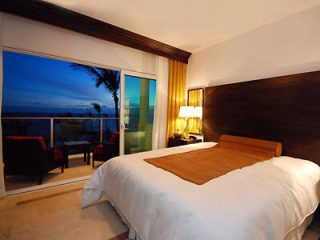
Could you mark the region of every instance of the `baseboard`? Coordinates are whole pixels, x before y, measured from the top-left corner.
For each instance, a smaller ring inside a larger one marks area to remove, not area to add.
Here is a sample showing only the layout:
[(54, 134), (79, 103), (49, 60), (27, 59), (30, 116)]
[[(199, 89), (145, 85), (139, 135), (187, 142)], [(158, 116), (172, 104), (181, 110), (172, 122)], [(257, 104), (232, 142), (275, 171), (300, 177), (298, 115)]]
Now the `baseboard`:
[(75, 183), (76, 182), (88, 180), (90, 176), (85, 176), (81, 177), (65, 180), (55, 182), (51, 183), (43, 184), (35, 186), (25, 188), (14, 190), (8, 191), (6, 192), (6, 196), (11, 196), (24, 193), (36, 191), (58, 186)]

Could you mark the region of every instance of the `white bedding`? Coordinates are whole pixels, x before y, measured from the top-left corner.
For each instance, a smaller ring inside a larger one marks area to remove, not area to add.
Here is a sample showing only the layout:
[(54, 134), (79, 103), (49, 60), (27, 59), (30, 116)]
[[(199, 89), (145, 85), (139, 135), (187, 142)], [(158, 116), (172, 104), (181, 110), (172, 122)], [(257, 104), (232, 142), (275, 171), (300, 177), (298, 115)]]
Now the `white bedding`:
[(301, 224), (305, 218), (314, 212), (319, 202), (317, 193), (320, 183), (320, 167), (309, 161), (287, 157), (274, 158), (242, 169), (236, 170), (201, 185), (197, 185), (181, 179), (170, 172), (165, 171), (145, 162), (144, 158), (160, 156), (213, 146), (215, 143), (200, 143), (185, 146), (116, 157), (100, 166), (84, 188), (82, 203), (84, 208), (104, 196), (114, 203), (118, 210), (142, 240), (162, 240), (225, 239), (236, 240), (265, 239), (283, 239), (288, 232)]

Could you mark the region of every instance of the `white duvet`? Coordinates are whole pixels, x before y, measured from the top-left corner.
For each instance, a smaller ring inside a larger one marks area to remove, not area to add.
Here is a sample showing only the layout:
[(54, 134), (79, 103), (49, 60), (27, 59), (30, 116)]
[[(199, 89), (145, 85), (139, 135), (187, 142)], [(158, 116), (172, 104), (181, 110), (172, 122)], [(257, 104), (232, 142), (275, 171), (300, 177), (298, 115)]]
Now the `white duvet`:
[(320, 167), (309, 161), (287, 157), (281, 157), (258, 163), (242, 169), (236, 170), (201, 185), (197, 185), (182, 179), (169, 172), (165, 171), (145, 162), (144, 158), (160, 156), (213, 146), (215, 143), (200, 143), (184, 146), (116, 157), (100, 166), (84, 188), (82, 203), (84, 207), (104, 196), (110, 200), (142, 240), (187, 240), (228, 239), (232, 240), (271, 239), (275, 240), (284, 238), (287, 233), (301, 224), (305, 218), (314, 212), (319, 202), (317, 194), (320, 183)]

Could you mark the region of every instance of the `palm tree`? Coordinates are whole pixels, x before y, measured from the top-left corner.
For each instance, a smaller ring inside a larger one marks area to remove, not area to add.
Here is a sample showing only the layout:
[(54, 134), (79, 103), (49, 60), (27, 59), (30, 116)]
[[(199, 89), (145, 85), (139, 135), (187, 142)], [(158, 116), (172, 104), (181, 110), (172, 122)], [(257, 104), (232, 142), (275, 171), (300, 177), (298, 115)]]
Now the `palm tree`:
[[(117, 71), (100, 68), (96, 67), (79, 64), (75, 63), (71, 63), (70, 67), (74, 69), (81, 70), (87, 72), (96, 82), (96, 84), (95, 84), (97, 88), (101, 86), (102, 84), (106, 89), (106, 90), (112, 94), (112, 97), (114, 101), (115, 118), (119, 118), (119, 103), (118, 92), (120, 84), (120, 79), (119, 74)], [(116, 128), (118, 132), (119, 130), (119, 122), (120, 121), (116, 120)]]
[(101, 108), (100, 104), (94, 102), (93, 104), (92, 102), (92, 105), (95, 110), (95, 112), (96, 110), (100, 119), (101, 113)]

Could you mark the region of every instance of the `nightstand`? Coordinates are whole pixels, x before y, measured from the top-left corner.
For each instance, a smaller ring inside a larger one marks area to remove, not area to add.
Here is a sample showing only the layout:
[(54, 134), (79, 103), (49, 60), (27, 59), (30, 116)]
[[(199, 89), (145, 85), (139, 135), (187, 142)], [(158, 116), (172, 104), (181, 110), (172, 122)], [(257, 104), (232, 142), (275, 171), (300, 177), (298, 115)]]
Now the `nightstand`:
[(169, 138), (168, 147), (172, 147), (186, 145), (190, 144), (199, 143), (203, 141), (200, 139), (194, 139), (196, 140), (190, 139), (182, 139), (171, 137)]

